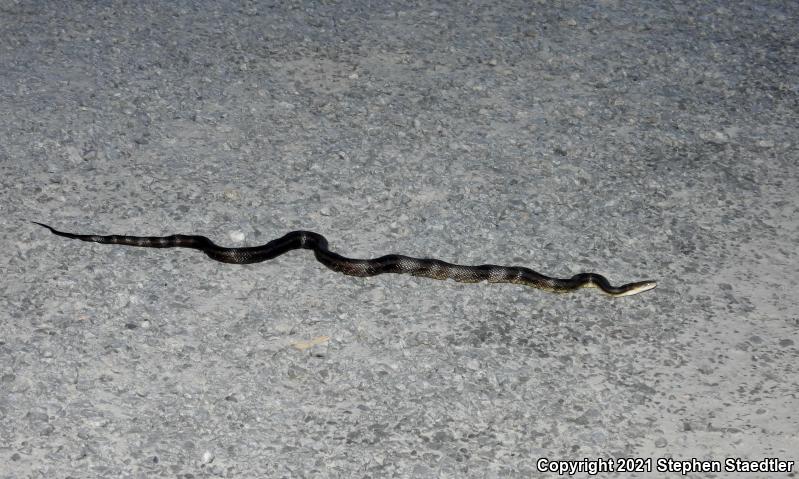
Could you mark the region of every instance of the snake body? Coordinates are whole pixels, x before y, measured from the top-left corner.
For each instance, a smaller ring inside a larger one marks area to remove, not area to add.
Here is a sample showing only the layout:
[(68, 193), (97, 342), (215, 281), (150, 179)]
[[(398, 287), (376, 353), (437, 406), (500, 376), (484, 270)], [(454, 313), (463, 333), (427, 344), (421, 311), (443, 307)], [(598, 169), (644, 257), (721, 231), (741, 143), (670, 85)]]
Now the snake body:
[(77, 234), (59, 231), (43, 223), (33, 222), (50, 230), (53, 234), (67, 238), (97, 243), (156, 248), (166, 248), (179, 247), (200, 250), (212, 259), (223, 263), (244, 264), (263, 262), (277, 257), (291, 250), (302, 249), (312, 250), (317, 260), (330, 269), (351, 276), (367, 277), (386, 273), (407, 274), (441, 280), (452, 279), (458, 282), (471, 283), (486, 281), (493, 283), (513, 283), (532, 287), (555, 293), (566, 293), (582, 288), (594, 287), (611, 296), (618, 297), (633, 295), (653, 289), (657, 282), (649, 280), (614, 286), (602, 275), (595, 273), (585, 273), (577, 274), (568, 279), (552, 278), (525, 267), (486, 265), (470, 266), (454, 264), (436, 259), (420, 258), (391, 254), (371, 259), (355, 259), (345, 257), (329, 250), (327, 239), (320, 234), (308, 231), (294, 231), (260, 246), (232, 248), (219, 246), (206, 237), (197, 235), (176, 235), (157, 237)]

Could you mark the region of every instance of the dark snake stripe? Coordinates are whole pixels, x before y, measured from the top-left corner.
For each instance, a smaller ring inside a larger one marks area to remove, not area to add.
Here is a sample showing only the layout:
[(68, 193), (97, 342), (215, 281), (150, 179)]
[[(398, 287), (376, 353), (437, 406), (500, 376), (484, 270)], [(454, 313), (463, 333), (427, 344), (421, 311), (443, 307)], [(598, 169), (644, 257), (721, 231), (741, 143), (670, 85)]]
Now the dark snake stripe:
[(45, 224), (33, 222), (48, 229), (55, 235), (89, 242), (155, 248), (166, 248), (179, 247), (200, 250), (212, 259), (223, 263), (246, 264), (267, 261), (295, 249), (312, 249), (317, 260), (330, 269), (347, 275), (365, 277), (388, 273), (407, 274), (441, 280), (452, 279), (459, 282), (470, 283), (485, 281), (496, 283), (511, 283), (524, 285), (556, 293), (570, 292), (580, 288), (595, 287), (607, 294), (616, 297), (633, 295), (652, 289), (657, 283), (651, 280), (612, 286), (604, 276), (594, 273), (581, 273), (566, 279), (552, 278), (525, 267), (488, 265), (468, 266), (449, 263), (436, 259), (424, 259), (392, 254), (372, 259), (355, 259), (342, 256), (329, 250), (327, 239), (318, 233), (307, 231), (294, 231), (260, 246), (233, 248), (221, 247), (206, 237), (195, 235), (176, 235), (157, 237), (76, 234), (59, 231)]

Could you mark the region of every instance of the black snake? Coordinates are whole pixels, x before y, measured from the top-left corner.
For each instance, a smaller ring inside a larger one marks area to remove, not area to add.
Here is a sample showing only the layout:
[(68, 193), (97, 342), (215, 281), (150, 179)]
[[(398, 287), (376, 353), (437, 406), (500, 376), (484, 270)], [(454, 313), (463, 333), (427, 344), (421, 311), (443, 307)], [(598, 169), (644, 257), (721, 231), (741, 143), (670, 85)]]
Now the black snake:
[(48, 229), (58, 236), (90, 242), (156, 248), (182, 247), (200, 250), (213, 260), (226, 263), (245, 264), (267, 261), (294, 249), (308, 249), (313, 251), (317, 260), (330, 269), (347, 275), (365, 277), (388, 273), (407, 274), (441, 280), (452, 279), (459, 282), (470, 283), (485, 281), (496, 283), (511, 283), (524, 285), (556, 293), (570, 292), (585, 287), (596, 287), (610, 296), (619, 297), (637, 294), (655, 288), (656, 282), (651, 280), (612, 286), (604, 276), (594, 273), (580, 273), (567, 279), (551, 278), (525, 267), (488, 265), (468, 266), (449, 263), (436, 259), (424, 259), (392, 254), (372, 259), (353, 259), (342, 256), (329, 250), (326, 238), (318, 233), (307, 231), (294, 231), (260, 246), (233, 248), (220, 247), (207, 237), (195, 235), (174, 235), (162, 237), (146, 237), (111, 235), (105, 236), (68, 233), (57, 230), (45, 224), (33, 222)]

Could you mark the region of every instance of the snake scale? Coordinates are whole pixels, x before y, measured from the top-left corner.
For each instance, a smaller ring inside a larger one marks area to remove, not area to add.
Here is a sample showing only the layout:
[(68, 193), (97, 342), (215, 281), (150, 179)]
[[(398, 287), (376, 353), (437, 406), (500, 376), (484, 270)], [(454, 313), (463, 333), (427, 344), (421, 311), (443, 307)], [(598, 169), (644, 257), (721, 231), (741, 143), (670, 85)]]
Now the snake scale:
[(223, 263), (246, 264), (267, 261), (295, 249), (312, 249), (317, 260), (330, 269), (347, 275), (365, 277), (388, 273), (407, 274), (441, 280), (452, 279), (458, 282), (473, 283), (484, 281), (495, 283), (513, 283), (532, 287), (555, 293), (569, 292), (582, 288), (594, 287), (613, 297), (629, 296), (653, 289), (656, 285), (655, 281), (641, 281), (613, 287), (605, 276), (594, 273), (581, 273), (566, 279), (552, 278), (525, 267), (486, 265), (470, 266), (454, 264), (435, 259), (410, 257), (401, 255), (391, 254), (372, 259), (355, 259), (345, 257), (329, 250), (327, 238), (317, 233), (308, 231), (294, 231), (260, 246), (232, 248), (221, 247), (206, 237), (195, 235), (176, 235), (157, 237), (76, 234), (59, 231), (45, 224), (33, 222), (50, 230), (53, 234), (67, 238), (97, 243), (156, 248), (180, 247), (200, 250), (212, 259)]

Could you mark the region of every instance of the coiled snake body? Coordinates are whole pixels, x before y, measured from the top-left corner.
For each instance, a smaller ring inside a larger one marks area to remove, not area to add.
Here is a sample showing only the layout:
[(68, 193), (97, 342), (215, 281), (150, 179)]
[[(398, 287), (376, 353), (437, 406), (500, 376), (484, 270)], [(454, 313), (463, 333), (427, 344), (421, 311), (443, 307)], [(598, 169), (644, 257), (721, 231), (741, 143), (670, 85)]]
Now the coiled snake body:
[(307, 231), (294, 231), (260, 246), (233, 248), (221, 247), (206, 237), (195, 235), (176, 235), (157, 237), (76, 234), (59, 231), (45, 224), (34, 222), (59, 236), (88, 242), (156, 248), (180, 247), (200, 250), (212, 259), (223, 263), (246, 264), (267, 261), (294, 249), (308, 249), (313, 251), (317, 260), (330, 269), (347, 275), (365, 277), (388, 273), (407, 274), (441, 280), (448, 279), (466, 283), (486, 281), (494, 283), (511, 283), (524, 285), (556, 293), (564, 293), (587, 287), (596, 287), (610, 296), (619, 297), (637, 294), (655, 288), (656, 282), (651, 280), (612, 286), (604, 276), (594, 273), (581, 273), (567, 279), (551, 278), (525, 267), (488, 265), (468, 266), (449, 263), (436, 259), (424, 259), (392, 254), (372, 259), (353, 259), (342, 256), (329, 250), (326, 238), (318, 233)]

